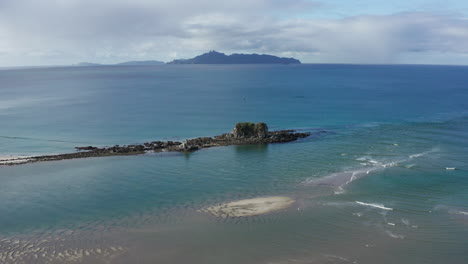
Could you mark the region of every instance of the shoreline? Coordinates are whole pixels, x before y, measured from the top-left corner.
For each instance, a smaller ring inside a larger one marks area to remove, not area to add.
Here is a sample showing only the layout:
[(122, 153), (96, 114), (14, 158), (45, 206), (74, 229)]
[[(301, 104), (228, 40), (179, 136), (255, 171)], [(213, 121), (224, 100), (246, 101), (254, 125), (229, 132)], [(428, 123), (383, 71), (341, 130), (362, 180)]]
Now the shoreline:
[[(190, 153), (205, 148), (224, 146), (281, 143), (285, 143), (295, 141), (300, 138), (306, 138), (312, 134), (309, 132), (295, 132), (295, 130), (282, 130), (269, 132), (265, 123), (259, 123), (261, 128), (256, 127), (255, 133), (253, 127), (256, 125), (252, 123), (238, 123), (232, 132), (212, 137), (201, 137), (192, 139), (188, 139), (182, 142), (176, 141), (155, 141), (134, 145), (117, 145), (110, 147), (97, 147), (93, 146), (75, 147), (78, 152), (60, 154), (33, 156), (0, 156), (0, 166), (12, 166), (38, 162), (98, 157), (120, 156), (133, 155), (139, 155), (151, 152), (157, 153), (160, 152), (177, 152)], [(238, 127), (239, 124), (247, 124), (251, 130), (239, 131), (245, 127)]]

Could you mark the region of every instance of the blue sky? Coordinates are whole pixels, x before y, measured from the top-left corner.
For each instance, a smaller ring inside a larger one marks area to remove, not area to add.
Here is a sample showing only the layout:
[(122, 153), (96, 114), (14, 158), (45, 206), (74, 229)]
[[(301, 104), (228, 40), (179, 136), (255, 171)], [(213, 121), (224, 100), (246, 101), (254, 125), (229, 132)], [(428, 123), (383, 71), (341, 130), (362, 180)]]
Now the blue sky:
[(389, 64), (400, 63), (423, 64), (468, 64), (468, 1), (454, 0), (437, 1), (431, 0), (395, 0), (391, 1), (367, 0), (241, 0), (232, 1), (211, 0), (39, 0), (0, 0), (0, 66), (49, 65), (68, 65), (83, 61), (111, 63), (133, 60), (169, 60), (192, 57), (213, 49), (223, 52), (264, 53), (298, 58), (304, 62), (317, 63), (368, 63)]
[(324, 10), (314, 16), (318, 16), (330, 18), (341, 18), (350, 16), (367, 15), (387, 15), (405, 12), (420, 12), (437, 13), (468, 14), (468, 5), (467, 1), (457, 0), (433, 1), (435, 0), (393, 0), (389, 1), (377, 0), (330, 0), (321, 2), (324, 3)]

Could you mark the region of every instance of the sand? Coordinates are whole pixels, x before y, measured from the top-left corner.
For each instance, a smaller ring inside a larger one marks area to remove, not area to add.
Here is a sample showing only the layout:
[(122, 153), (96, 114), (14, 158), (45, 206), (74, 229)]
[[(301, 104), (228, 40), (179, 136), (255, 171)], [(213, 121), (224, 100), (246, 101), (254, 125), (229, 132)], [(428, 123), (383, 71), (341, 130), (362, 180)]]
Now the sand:
[(200, 211), (204, 212), (209, 213), (217, 217), (227, 218), (228, 217), (244, 217), (260, 215), (265, 214), (287, 208), (293, 204), (295, 200), (288, 197), (276, 196), (269, 197), (262, 197), (237, 201), (226, 203), (216, 206), (208, 207)]

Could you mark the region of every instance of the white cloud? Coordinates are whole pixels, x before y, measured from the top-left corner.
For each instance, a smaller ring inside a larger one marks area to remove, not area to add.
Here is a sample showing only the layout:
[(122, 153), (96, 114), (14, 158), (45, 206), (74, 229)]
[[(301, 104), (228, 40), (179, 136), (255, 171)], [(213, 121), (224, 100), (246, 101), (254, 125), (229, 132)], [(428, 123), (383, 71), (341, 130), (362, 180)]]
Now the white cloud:
[[(239, 0), (235, 1), (203, 0), (198, 1), (176, 0), (135, 0), (131, 1), (117, 0), (59, 0), (34, 1), (30, 0), (2, 0), (0, 4), (0, 66), (47, 64), (71, 64), (81, 61), (114, 62), (137, 59), (150, 59), (171, 60), (177, 58), (190, 57), (212, 49), (227, 52), (255, 52), (297, 57), (307, 62), (390, 63), (407, 62), (411, 58), (417, 62), (445, 63), (440, 54), (448, 54), (454, 63), (467, 63), (468, 45), (468, 20), (462, 16), (456, 17), (431, 13), (404, 13), (375, 16), (361, 16), (333, 19), (298, 18), (297, 14), (320, 12), (320, 3), (304, 0)], [(434, 60), (423, 58), (425, 54)]]

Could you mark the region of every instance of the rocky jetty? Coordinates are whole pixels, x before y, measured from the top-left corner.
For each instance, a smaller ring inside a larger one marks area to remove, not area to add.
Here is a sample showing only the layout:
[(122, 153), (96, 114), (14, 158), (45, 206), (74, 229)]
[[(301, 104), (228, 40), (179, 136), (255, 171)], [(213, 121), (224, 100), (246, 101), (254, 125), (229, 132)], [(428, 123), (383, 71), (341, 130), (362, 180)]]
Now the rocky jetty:
[(0, 165), (15, 165), (34, 162), (60, 160), (83, 158), (143, 154), (149, 152), (192, 152), (200, 149), (219, 146), (240, 145), (257, 144), (284, 143), (294, 141), (300, 138), (308, 137), (311, 133), (308, 132), (304, 133), (296, 132), (292, 130), (268, 131), (268, 126), (264, 123), (258, 123), (244, 122), (242, 123), (237, 123), (235, 127), (231, 132), (213, 137), (203, 137), (185, 140), (184, 142), (174, 141), (154, 141), (136, 145), (117, 145), (110, 147), (104, 147), (86, 146), (76, 147), (77, 152), (64, 154), (36, 156), (16, 159), (12, 162), (0, 162)]

